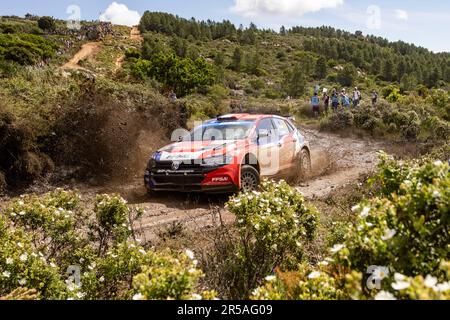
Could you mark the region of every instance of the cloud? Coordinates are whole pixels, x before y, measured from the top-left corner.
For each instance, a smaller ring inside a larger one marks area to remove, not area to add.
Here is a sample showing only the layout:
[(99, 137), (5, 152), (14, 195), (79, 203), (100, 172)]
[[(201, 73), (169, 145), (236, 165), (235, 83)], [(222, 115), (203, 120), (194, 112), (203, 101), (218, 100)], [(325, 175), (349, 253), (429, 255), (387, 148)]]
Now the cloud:
[(395, 14), (396, 18), (400, 20), (407, 21), (409, 19), (409, 15), (407, 11), (399, 9), (397, 9), (396, 11), (395, 9)]
[(323, 9), (338, 7), (344, 3), (344, 0), (234, 0), (234, 6), (230, 9), (234, 12), (243, 16), (252, 17), (262, 14), (266, 14), (284, 16), (301, 16), (306, 13), (319, 11)]
[(114, 24), (120, 25), (133, 26), (139, 24), (141, 16), (137, 11), (130, 10), (125, 4), (120, 4), (116, 2), (112, 2), (109, 6), (104, 13), (100, 15), (99, 20), (101, 21), (110, 22)]

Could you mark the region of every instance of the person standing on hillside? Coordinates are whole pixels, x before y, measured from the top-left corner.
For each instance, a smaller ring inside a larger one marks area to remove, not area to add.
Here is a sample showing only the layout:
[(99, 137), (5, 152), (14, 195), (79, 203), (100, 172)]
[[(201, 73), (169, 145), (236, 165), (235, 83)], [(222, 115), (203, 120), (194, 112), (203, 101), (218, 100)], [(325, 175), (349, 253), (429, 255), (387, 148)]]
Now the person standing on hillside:
[(372, 102), (372, 106), (376, 106), (376, 105), (378, 101), (378, 93), (374, 90), (373, 89), (371, 98)]
[(325, 113), (329, 112), (328, 111), (330, 98), (327, 92), (328, 92), (327, 89), (324, 89), (323, 92), (323, 96), (322, 98), (324, 106)]
[(355, 89), (354, 89), (352, 98), (353, 100), (353, 105), (354, 107), (358, 107), (360, 103), (361, 99), (361, 93), (356, 86)]
[(336, 111), (339, 105), (339, 99), (336, 89), (333, 89), (331, 97), (331, 99), (333, 111)]
[(313, 108), (314, 117), (318, 117), (320, 113), (320, 100), (317, 92), (315, 92), (313, 97), (311, 99), (312, 108)]
[(341, 94), (341, 105), (344, 107), (349, 107), (350, 105), (350, 100), (348, 94), (347, 94), (345, 89), (342, 89)]

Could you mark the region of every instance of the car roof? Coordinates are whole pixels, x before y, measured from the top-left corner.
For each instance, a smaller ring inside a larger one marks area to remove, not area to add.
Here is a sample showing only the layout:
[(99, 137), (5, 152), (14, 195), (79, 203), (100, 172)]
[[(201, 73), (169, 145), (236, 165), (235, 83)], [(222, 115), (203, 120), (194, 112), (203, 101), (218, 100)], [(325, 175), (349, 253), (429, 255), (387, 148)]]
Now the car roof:
[(278, 117), (280, 117), (275, 115), (261, 114), (254, 114), (242, 113), (239, 113), (235, 114), (229, 114), (221, 116), (218, 117), (217, 120), (222, 120), (231, 119), (239, 121), (256, 121), (265, 118)]

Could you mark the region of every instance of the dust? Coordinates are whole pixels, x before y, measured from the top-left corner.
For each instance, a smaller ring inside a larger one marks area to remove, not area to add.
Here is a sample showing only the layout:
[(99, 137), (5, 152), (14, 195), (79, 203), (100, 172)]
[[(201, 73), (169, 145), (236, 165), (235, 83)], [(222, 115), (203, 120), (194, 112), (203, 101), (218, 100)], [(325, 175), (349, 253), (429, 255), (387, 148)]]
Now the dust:
[[(176, 128), (185, 126), (184, 119), (178, 106), (167, 103), (150, 102), (146, 105), (139, 108), (133, 108), (111, 99), (105, 94), (90, 93), (67, 108), (55, 129), (55, 137), (52, 143), (53, 147), (51, 151), (52, 157), (59, 166), (70, 167), (73, 179), (87, 181), (91, 184), (114, 183), (124, 183), (142, 175), (150, 155), (157, 149), (169, 142), (170, 133)], [(63, 181), (69, 177), (61, 177)]]
[(315, 178), (323, 175), (330, 174), (337, 170), (335, 163), (331, 160), (331, 154), (330, 150), (313, 150), (311, 154), (311, 173), (309, 178)]

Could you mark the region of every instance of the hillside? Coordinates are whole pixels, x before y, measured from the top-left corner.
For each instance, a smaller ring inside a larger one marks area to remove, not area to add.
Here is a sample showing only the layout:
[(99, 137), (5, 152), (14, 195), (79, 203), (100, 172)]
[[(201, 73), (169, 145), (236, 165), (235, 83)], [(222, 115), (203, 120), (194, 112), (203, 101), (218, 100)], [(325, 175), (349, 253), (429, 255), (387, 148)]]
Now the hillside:
[[(14, 299), (24, 291), (32, 299), (214, 299), (375, 299), (379, 292), (365, 288), (367, 265), (391, 265), (411, 283), (411, 288), (392, 292), (393, 274), (383, 290), (399, 299), (449, 299), (450, 291), (428, 288), (423, 279), (430, 274), (444, 287), (450, 276), (448, 248), (449, 221), (450, 97), (450, 53), (435, 54), (416, 45), (325, 27), (264, 30), (252, 24), (247, 28), (226, 22), (187, 20), (167, 13), (145, 12), (139, 25), (132, 28), (97, 22), (82, 22), (80, 30), (67, 30), (66, 22), (47, 17), (0, 17), (0, 242), (5, 244), (0, 250), (0, 298)], [(232, 112), (264, 113), (295, 116), (297, 125), (311, 143), (312, 173), (299, 183), (267, 182), (254, 194), (239, 193), (231, 197), (182, 194), (148, 195), (141, 180), (150, 154), (168, 143), (175, 128), (192, 128), (194, 122)], [(362, 101), (358, 107), (320, 109), (320, 115), (313, 114), (310, 100), (316, 90), (346, 89), (350, 96), (355, 86), (361, 91)], [(66, 267), (79, 262), (84, 271), (82, 286), (74, 288), (64, 280)], [(377, 104), (371, 101), (373, 91), (379, 93)], [(7, 271), (10, 265), (18, 266), (14, 272)]]

